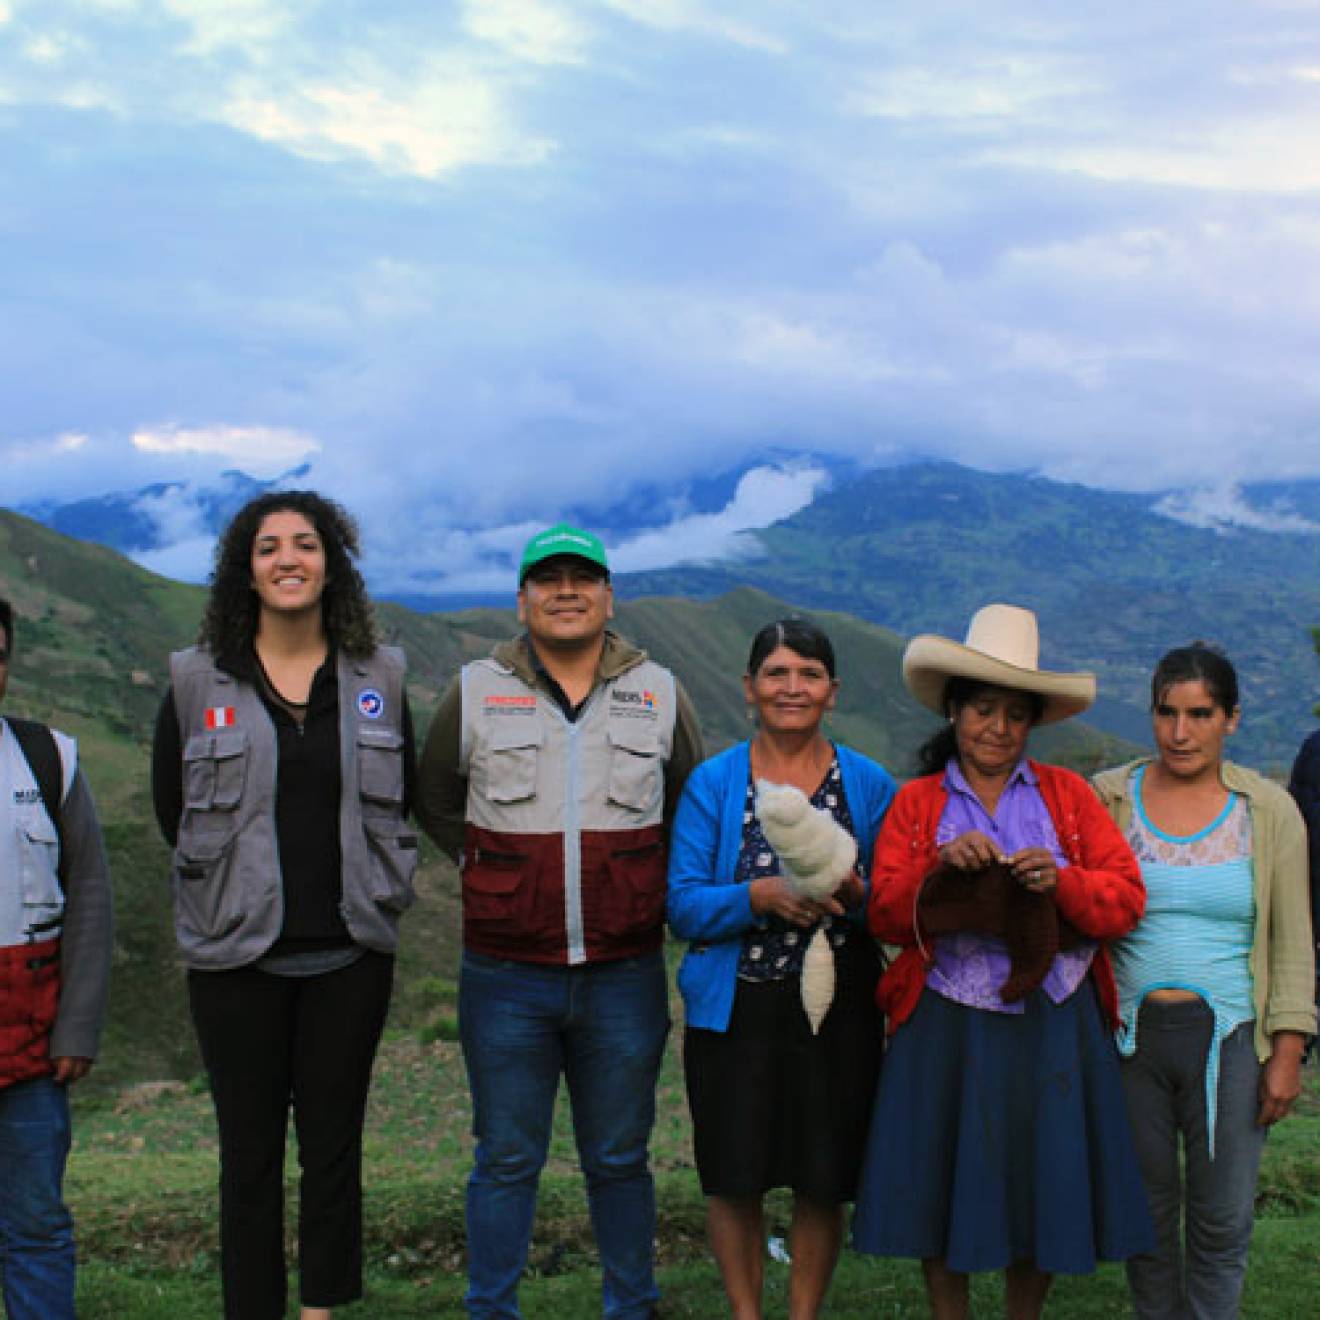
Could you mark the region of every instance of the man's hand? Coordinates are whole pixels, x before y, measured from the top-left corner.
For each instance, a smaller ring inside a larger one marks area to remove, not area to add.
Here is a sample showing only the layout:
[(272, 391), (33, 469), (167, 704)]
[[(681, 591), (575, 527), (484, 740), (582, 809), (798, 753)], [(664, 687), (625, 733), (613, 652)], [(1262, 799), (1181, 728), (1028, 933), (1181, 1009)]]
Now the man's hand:
[(85, 1077), (92, 1067), (93, 1059), (70, 1056), (61, 1056), (51, 1059), (54, 1066), (54, 1081), (61, 1085), (71, 1085)]

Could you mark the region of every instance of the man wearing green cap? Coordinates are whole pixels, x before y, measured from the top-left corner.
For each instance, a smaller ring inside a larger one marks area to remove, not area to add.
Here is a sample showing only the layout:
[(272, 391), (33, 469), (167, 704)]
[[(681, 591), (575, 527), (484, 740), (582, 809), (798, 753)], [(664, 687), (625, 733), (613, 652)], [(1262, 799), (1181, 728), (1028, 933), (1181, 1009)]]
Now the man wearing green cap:
[(554, 1101), (561, 1073), (569, 1085), (576, 1139), (603, 1271), (603, 1307), (606, 1317), (648, 1317), (658, 1297), (653, 1271), (654, 1197), (647, 1150), (654, 1114), (655, 1084), (669, 1025), (662, 947), (666, 886), (666, 829), (686, 776), (701, 758), (700, 736), (691, 706), (673, 675), (608, 628), (614, 602), (605, 548), (594, 534), (560, 523), (531, 538), (520, 561), (517, 611), (525, 632), (467, 666), (443, 696), (422, 751), (418, 811), (426, 830), (462, 867), (464, 946), (460, 983), (460, 1033), (473, 1101), (476, 1158), (467, 1193), (470, 1317), (517, 1317), (517, 1290), (530, 1243), (538, 1178), (548, 1150)]

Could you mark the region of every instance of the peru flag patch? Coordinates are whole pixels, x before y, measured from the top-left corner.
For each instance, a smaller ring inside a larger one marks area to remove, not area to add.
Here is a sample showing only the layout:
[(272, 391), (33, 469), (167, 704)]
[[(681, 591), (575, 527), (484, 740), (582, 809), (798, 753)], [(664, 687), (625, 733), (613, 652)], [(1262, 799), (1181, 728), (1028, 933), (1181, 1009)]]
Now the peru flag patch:
[(205, 726), (207, 730), (214, 730), (233, 726), (236, 722), (235, 708), (228, 706), (206, 708), (205, 714)]

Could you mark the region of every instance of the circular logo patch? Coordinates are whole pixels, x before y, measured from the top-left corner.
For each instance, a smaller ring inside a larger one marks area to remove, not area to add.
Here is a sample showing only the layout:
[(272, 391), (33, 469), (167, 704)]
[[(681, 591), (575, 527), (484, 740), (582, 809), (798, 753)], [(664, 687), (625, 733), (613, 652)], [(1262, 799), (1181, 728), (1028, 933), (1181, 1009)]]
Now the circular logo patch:
[(385, 704), (383, 696), (376, 689), (368, 688), (363, 690), (358, 694), (357, 701), (358, 710), (363, 717), (373, 720), (379, 719), (384, 712)]

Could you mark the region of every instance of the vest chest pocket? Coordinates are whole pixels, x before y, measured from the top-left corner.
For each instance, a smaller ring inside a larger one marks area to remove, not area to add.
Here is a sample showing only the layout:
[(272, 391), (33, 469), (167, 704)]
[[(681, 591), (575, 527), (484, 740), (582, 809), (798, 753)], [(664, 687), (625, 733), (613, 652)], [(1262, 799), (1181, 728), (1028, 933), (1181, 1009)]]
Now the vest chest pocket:
[(607, 734), (609, 746), (608, 798), (614, 804), (636, 812), (658, 811), (661, 802), (663, 779), (663, 767), (660, 744), (652, 728), (625, 728), (610, 727)]
[(57, 831), (44, 810), (33, 806), (27, 810), (18, 824), (19, 845), (21, 858), (21, 886), (24, 908), (24, 922), (29, 938), (48, 939), (58, 935), (63, 913), (64, 901), (58, 878), (59, 841)]
[(357, 733), (357, 748), (359, 767), (359, 789), (361, 798), (366, 802), (393, 808), (402, 805), (404, 794), (403, 735), (392, 729), (359, 726)]
[(485, 796), (490, 802), (505, 803), (519, 802), (534, 798), (536, 791), (542, 734), (538, 724), (526, 717), (502, 717), (490, 733), (485, 762)]
[(189, 738), (184, 750), (183, 759), (185, 809), (198, 812), (233, 811), (241, 800), (248, 756), (247, 736), (242, 729), (226, 729), (199, 733)]

